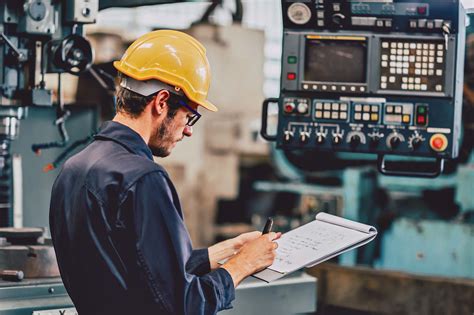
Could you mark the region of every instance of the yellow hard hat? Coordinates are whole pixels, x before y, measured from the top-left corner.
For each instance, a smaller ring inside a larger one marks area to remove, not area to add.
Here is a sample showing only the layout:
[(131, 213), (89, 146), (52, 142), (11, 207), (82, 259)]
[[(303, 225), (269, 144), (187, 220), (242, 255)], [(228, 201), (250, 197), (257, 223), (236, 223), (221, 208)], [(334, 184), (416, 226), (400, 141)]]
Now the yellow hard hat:
[(171, 30), (159, 30), (145, 34), (132, 43), (123, 56), (120, 61), (114, 61), (114, 67), (120, 72), (133, 79), (138, 81), (157, 80), (175, 87), (176, 91), (182, 90), (188, 99), (211, 111), (217, 111), (217, 107), (207, 100), (211, 76), (209, 62), (206, 56), (205, 48), (194, 38), (189, 35), (182, 32)]

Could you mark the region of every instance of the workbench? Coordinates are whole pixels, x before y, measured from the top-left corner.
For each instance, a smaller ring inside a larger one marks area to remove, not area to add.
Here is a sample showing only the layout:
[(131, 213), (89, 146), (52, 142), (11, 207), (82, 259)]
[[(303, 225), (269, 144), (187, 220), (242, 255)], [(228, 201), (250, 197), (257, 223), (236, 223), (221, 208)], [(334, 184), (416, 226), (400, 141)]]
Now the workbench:
[[(313, 313), (316, 309), (316, 278), (300, 271), (270, 284), (251, 277), (244, 280), (236, 290), (236, 298), (233, 303), (234, 308), (220, 313), (227, 315), (259, 315), (263, 314), (282, 315), (301, 313)], [(25, 279), (19, 283), (0, 281), (0, 315), (70, 315), (77, 314), (60, 278), (44, 278), (40, 279)]]

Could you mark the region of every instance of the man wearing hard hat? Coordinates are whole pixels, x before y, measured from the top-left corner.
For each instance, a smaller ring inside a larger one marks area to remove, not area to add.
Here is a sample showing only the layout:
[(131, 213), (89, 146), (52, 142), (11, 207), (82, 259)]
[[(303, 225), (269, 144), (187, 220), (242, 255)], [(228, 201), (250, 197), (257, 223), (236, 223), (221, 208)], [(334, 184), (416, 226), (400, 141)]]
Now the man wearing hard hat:
[[(177, 142), (192, 135), (192, 127), (201, 116), (197, 111), (200, 106), (211, 111), (218, 110), (207, 98), (210, 81), (210, 70), (204, 47), (191, 36), (176, 31), (160, 30), (143, 35), (129, 47), (120, 61), (113, 63), (119, 72), (120, 82), (116, 95), (117, 114), (112, 121), (106, 123), (90, 145), (65, 163), (53, 187), (50, 211), (50, 224), (52, 237), (63, 282), (79, 314), (212, 314), (231, 307), (235, 288), (244, 278), (268, 266), (274, 261), (276, 245), (273, 241), (281, 234), (250, 232), (202, 250), (193, 250), (185, 225), (177, 193), (165, 170), (153, 161), (153, 155), (163, 157), (169, 155)], [(227, 258), (227, 262), (222, 265), (217, 263)]]

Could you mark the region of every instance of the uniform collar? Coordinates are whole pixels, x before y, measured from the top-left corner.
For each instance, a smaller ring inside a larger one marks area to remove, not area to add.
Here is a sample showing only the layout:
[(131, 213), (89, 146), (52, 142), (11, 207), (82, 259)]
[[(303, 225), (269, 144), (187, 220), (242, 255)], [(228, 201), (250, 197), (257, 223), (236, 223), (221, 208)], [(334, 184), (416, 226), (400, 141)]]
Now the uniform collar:
[(153, 156), (151, 150), (140, 135), (129, 127), (120, 123), (113, 121), (106, 121), (101, 127), (100, 132), (93, 137), (98, 140), (111, 140), (116, 142), (125, 147), (129, 151), (136, 154), (147, 158), (153, 161)]

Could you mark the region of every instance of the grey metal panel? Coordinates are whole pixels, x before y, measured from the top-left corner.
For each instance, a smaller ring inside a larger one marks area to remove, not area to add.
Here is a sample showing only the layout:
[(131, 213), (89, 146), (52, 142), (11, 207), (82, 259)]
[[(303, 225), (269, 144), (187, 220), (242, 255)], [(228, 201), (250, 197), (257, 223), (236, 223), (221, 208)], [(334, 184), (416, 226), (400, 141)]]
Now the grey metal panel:
[[(456, 49), (457, 49), (456, 62), (455, 84), (454, 97), (454, 106), (455, 110), (454, 115), (454, 122), (461, 122), (462, 111), (463, 93), (464, 83), (463, 85), (464, 75), (464, 68), (466, 49), (465, 51), (466, 43), (466, 19), (460, 18), (458, 27), (459, 31), (458, 41)], [(462, 125), (463, 124), (459, 123), (458, 124), (454, 124), (453, 129), (454, 127), (453, 136), (454, 141), (453, 152), (454, 152), (453, 157), (457, 157), (459, 150)], [(459, 8), (459, 16), (464, 16), (466, 13), (462, 5)]]
[[(282, 53), (282, 66), (281, 85), (283, 90), (297, 90), (300, 83), (300, 77), (297, 75), (300, 73), (304, 73), (304, 50), (300, 48), (301, 42), (300, 37), (302, 36), (298, 33), (292, 32), (285, 32), (283, 36), (286, 43), (286, 49)], [(295, 56), (299, 59), (296, 64), (288, 64), (287, 60), (289, 56)], [(286, 74), (290, 72), (297, 74), (295, 80), (287, 80)]]
[(55, 278), (55, 282), (48, 283), (52, 280), (45, 280), (46, 283), (41, 284), (41, 280), (31, 281), (27, 280), (23, 285), (20, 283), (9, 286), (4, 286), (5, 282), (2, 282), (2, 286), (0, 288), (0, 314), (5, 315), (29, 315), (36, 310), (45, 310), (72, 307), (73, 305), (63, 285), (58, 278)]
[[(307, 274), (299, 272), (269, 284), (254, 278), (245, 279), (236, 290), (236, 298), (233, 304), (234, 308), (230, 310), (221, 312), (221, 314), (263, 315), (261, 314), (284, 315), (314, 312), (316, 308), (316, 278)], [(72, 308), (73, 304), (59, 278), (49, 279), (26, 280), (25, 283), (13, 283), (9, 286), (0, 281), (0, 315), (31, 315), (33, 311), (67, 309)], [(60, 315), (59, 311), (54, 313)]]
[(316, 311), (316, 296), (317, 290), (316, 285), (317, 279), (305, 273), (299, 273), (276, 281), (269, 284), (257, 279), (251, 278), (246, 279), (236, 290), (236, 298), (233, 303), (234, 309), (221, 312), (221, 314), (228, 315), (260, 315), (265, 314), (280, 315), (285, 315), (301, 313), (311, 313)]
[[(45, 174), (42, 169), (45, 165), (55, 160), (65, 148), (58, 148), (43, 150), (41, 156), (36, 156), (31, 149), (31, 145), (37, 143), (41, 143), (60, 140), (58, 129), (54, 124), (56, 117), (56, 107), (30, 107), (28, 111), (28, 117), (20, 122), (19, 135), (18, 139), (12, 142), (12, 153), (21, 155), (22, 159), (23, 187), (23, 226), (49, 227), (48, 219), (50, 196), (52, 185), (59, 171), (58, 168)], [(71, 106), (66, 109), (71, 110), (71, 115), (67, 121), (66, 126), (70, 139), (69, 145), (78, 140), (84, 138), (97, 128), (98, 120), (98, 116), (97, 109), (93, 107), (77, 106)], [(84, 147), (79, 147), (75, 152)]]
[[(454, 222), (447, 222), (435, 220), (418, 220), (402, 217), (394, 221), (390, 229), (383, 236), (381, 246), (382, 250), (380, 259), (376, 263), (376, 268), (398, 270), (425, 275), (432, 275), (448, 277), (455, 277), (474, 278), (474, 245), (473, 241), (474, 229), (474, 224)], [(403, 250), (399, 249), (403, 246)]]

